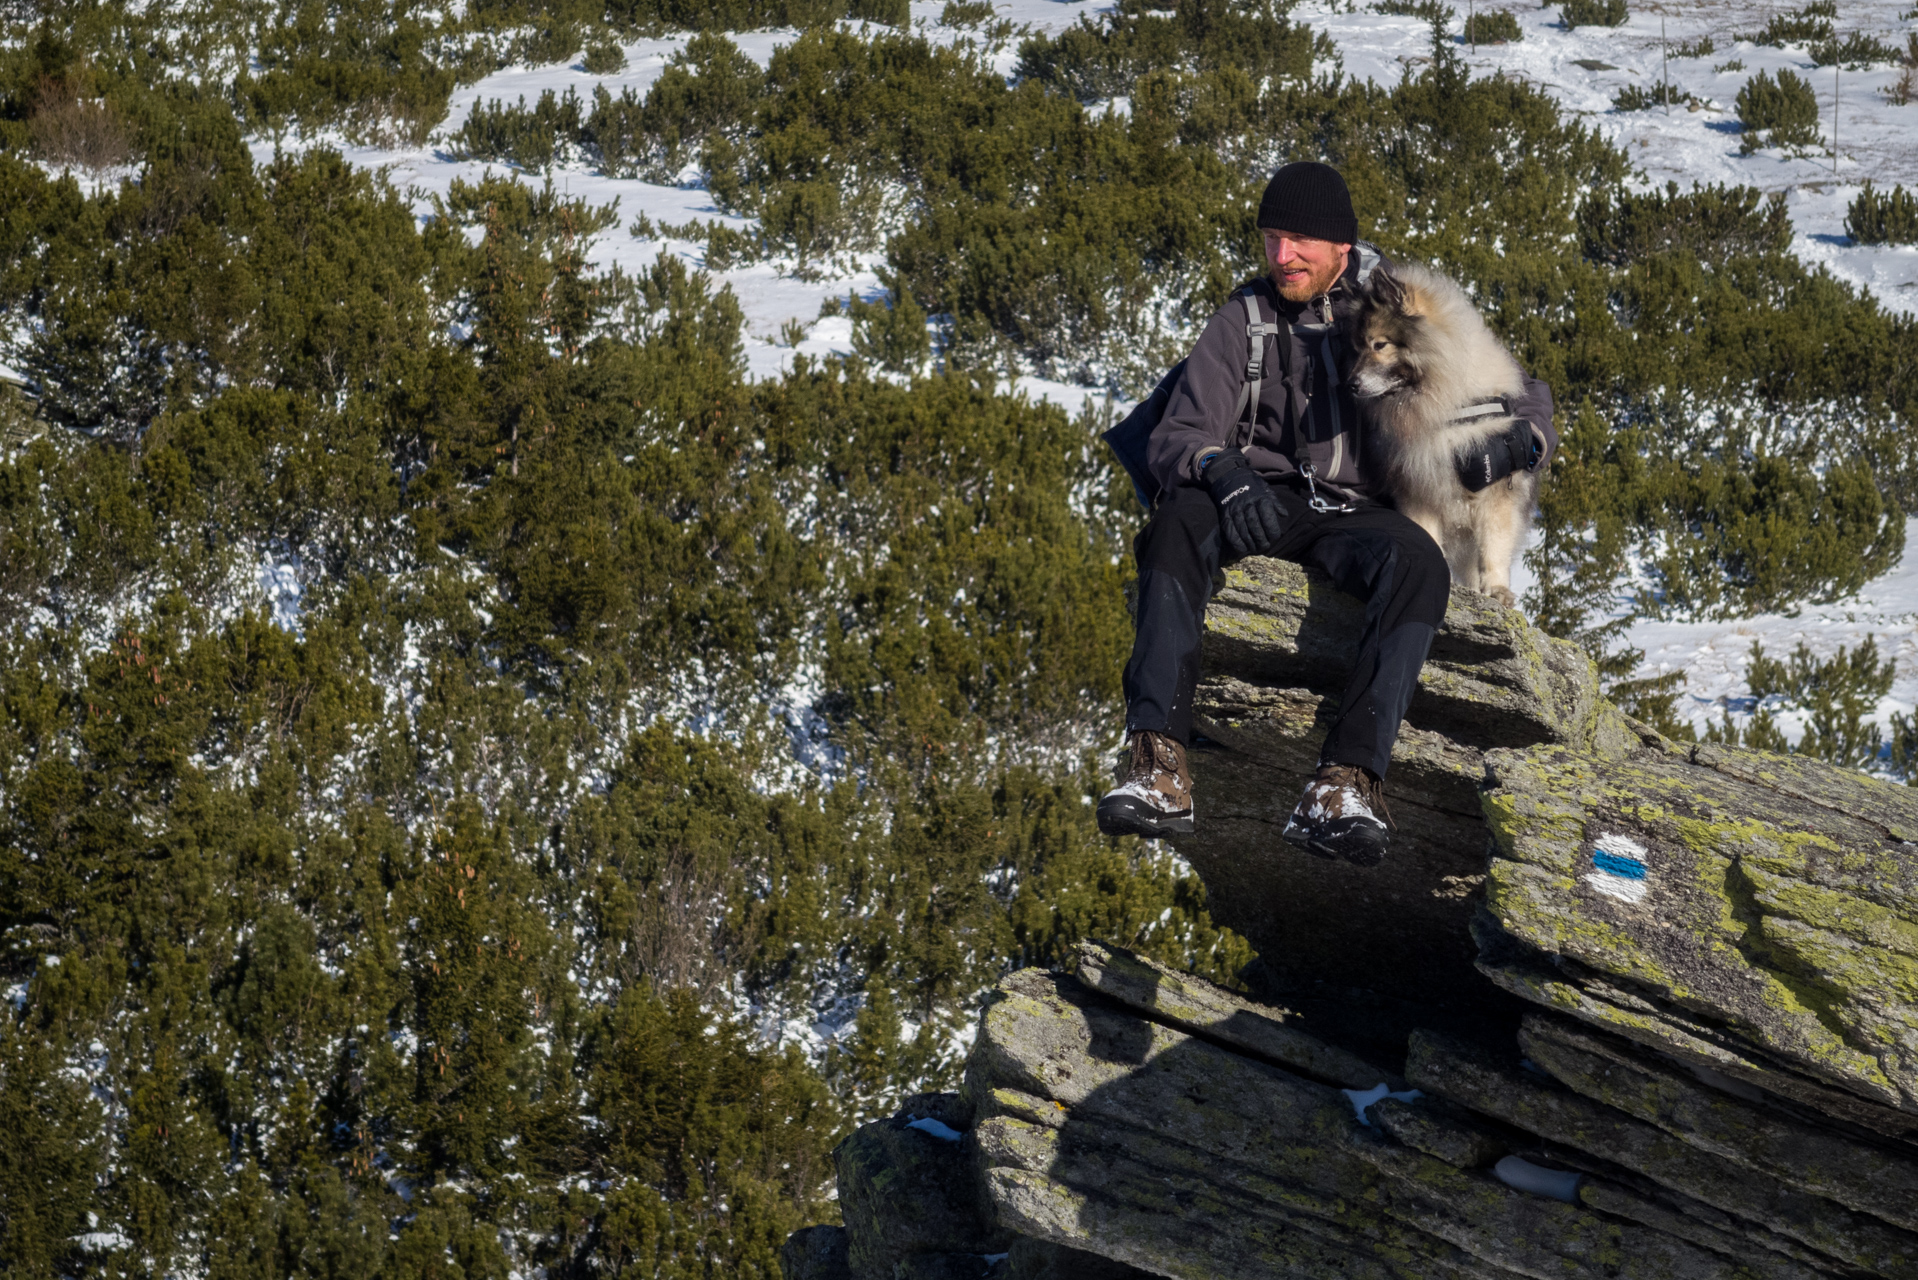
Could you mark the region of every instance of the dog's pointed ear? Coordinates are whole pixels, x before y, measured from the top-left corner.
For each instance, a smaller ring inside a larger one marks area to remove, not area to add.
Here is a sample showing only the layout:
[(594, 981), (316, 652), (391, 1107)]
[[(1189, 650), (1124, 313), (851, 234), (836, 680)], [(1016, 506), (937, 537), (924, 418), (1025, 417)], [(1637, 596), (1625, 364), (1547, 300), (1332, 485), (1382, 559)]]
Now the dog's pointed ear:
[(1370, 291), (1375, 301), (1384, 307), (1396, 311), (1402, 310), (1406, 299), (1404, 287), (1401, 281), (1386, 269), (1381, 268), (1374, 271), (1369, 282)]

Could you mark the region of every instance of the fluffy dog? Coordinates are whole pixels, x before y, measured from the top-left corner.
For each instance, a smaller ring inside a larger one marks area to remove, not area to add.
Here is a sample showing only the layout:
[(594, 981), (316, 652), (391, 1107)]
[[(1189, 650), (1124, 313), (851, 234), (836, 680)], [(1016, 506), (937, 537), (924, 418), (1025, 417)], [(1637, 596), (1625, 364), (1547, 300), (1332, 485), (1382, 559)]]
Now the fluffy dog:
[(1372, 411), (1374, 446), (1382, 460), (1382, 485), (1402, 512), (1424, 528), (1443, 549), (1455, 583), (1486, 593), (1511, 607), (1510, 567), (1528, 532), (1539, 480), (1537, 472), (1516, 472), (1475, 493), (1465, 488), (1458, 473), (1458, 455), (1504, 434), (1515, 420), (1502, 410), (1461, 418), (1463, 411), (1522, 392), (1522, 372), (1456, 283), (1412, 264), (1395, 264), (1374, 274), (1360, 306), (1353, 334), (1359, 350), (1353, 375), (1356, 394)]

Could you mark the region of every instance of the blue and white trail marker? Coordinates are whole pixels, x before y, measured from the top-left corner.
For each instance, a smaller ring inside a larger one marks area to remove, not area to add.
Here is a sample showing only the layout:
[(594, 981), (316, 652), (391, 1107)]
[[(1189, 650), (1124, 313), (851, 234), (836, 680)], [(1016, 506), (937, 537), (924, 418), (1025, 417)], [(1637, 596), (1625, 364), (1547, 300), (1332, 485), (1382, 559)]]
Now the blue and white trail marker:
[(1580, 878), (1598, 892), (1621, 901), (1636, 904), (1643, 901), (1649, 889), (1649, 880), (1646, 848), (1630, 837), (1618, 834), (1607, 834), (1599, 837), (1592, 854), (1593, 871)]

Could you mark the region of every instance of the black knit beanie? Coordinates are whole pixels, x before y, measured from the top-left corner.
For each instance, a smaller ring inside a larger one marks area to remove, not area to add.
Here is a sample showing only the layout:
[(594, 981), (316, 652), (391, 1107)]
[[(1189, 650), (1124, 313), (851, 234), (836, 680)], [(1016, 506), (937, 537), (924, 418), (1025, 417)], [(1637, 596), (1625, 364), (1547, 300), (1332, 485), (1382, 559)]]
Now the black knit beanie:
[(1296, 162), (1281, 167), (1270, 180), (1259, 204), (1257, 227), (1285, 231), (1338, 243), (1352, 244), (1358, 237), (1357, 221), (1346, 184), (1335, 168), (1319, 162)]

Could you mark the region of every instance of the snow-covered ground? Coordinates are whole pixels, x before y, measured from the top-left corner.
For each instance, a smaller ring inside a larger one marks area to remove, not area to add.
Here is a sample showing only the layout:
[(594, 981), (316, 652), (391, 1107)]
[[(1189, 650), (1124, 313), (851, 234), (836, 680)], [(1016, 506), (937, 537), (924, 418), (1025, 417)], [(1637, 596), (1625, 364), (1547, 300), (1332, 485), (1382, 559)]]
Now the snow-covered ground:
[[(1499, 0), (1478, 0), (1478, 10), (1511, 9), (1524, 35), (1518, 42), (1460, 49), (1475, 74), (1501, 74), (1535, 84), (1632, 157), (1642, 174), (1641, 186), (1734, 184), (1784, 193), (1795, 231), (1792, 248), (1803, 262), (1824, 264), (1840, 279), (1869, 288), (1886, 306), (1908, 312), (1918, 309), (1918, 247), (1853, 246), (1843, 231), (1846, 211), (1862, 184), (1918, 186), (1918, 102), (1894, 106), (1886, 97), (1900, 72), (1889, 65), (1858, 72), (1815, 67), (1804, 49), (1759, 46), (1737, 38), (1763, 28), (1771, 15), (1793, 13), (1800, 5), (1739, 0), (1655, 4), (1632, 0), (1630, 19), (1619, 28), (1561, 26), (1558, 8)], [(1795, 158), (1770, 149), (1742, 156), (1734, 97), (1751, 75), (1787, 69), (1808, 79), (1820, 101), (1825, 153)], [(1340, 4), (1308, 0), (1296, 12), (1299, 19), (1328, 32), (1338, 44), (1348, 76), (1390, 84), (1429, 56), (1429, 28), (1420, 19), (1344, 11)], [(1899, 0), (1842, 0), (1835, 26), (1840, 36), (1863, 32), (1901, 49), (1915, 25), (1900, 18), (1911, 6)], [(1622, 112), (1612, 109), (1613, 98), (1628, 84), (1653, 92), (1668, 72), (1674, 95), (1689, 94), (1705, 105)], [(1667, 57), (1669, 49), (1710, 39), (1714, 51), (1703, 57)], [(1837, 104), (1837, 160), (1830, 157), (1834, 96)]]
[[(1841, 648), (1854, 651), (1869, 638), (1875, 640), (1879, 658), (1895, 660), (1897, 677), (1889, 695), (1880, 702), (1875, 718), (1887, 731), (1892, 713), (1912, 714), (1918, 702), (1918, 519), (1906, 520), (1906, 555), (1899, 567), (1867, 584), (1856, 597), (1833, 605), (1808, 605), (1795, 615), (1770, 614), (1727, 622), (1641, 621), (1629, 630), (1628, 642), (1645, 653), (1639, 675), (1654, 676), (1685, 670), (1687, 691), (1677, 711), (1702, 736), (1708, 724), (1720, 722), (1728, 710), (1741, 729), (1749, 718), (1747, 671), (1754, 641), (1760, 643), (1768, 657), (1784, 661), (1801, 642), (1820, 660), (1834, 658)], [(1802, 717), (1792, 711), (1775, 712), (1778, 727), (1794, 742), (1803, 730)], [(1513, 588), (1522, 595), (1535, 581), (1521, 562), (1514, 566)]]
[[(1918, 247), (1857, 247), (1843, 233), (1846, 208), (1864, 182), (1918, 186), (1918, 104), (1895, 106), (1888, 99), (1896, 68), (1849, 73), (1814, 67), (1804, 50), (1757, 46), (1737, 38), (1796, 5), (1739, 0), (1660, 5), (1634, 0), (1631, 18), (1622, 28), (1564, 28), (1556, 6), (1509, 5), (1524, 33), (1519, 42), (1459, 50), (1475, 74), (1515, 76), (1537, 85), (1634, 159), (1638, 185), (1743, 184), (1785, 193), (1798, 257), (1863, 287), (1896, 311), (1918, 311)], [(1692, 718), (1700, 728), (1746, 691), (1744, 675), (1752, 639), (1782, 658), (1802, 639), (1822, 658), (1875, 635), (1881, 653), (1897, 658), (1899, 678), (1879, 717), (1918, 705), (1918, 561), (1910, 560), (1844, 604), (1729, 624), (1641, 622), (1629, 636), (1646, 654), (1645, 674), (1686, 670)], [(436, 143), (414, 149), (343, 148), (354, 163), (387, 169), (397, 187), (412, 191), (423, 216), (456, 178), (471, 181), (503, 165), (455, 160), (444, 143), (480, 101), (535, 102), (542, 93), (647, 92), (687, 36), (628, 43), (623, 70), (591, 75), (578, 62), (506, 69), (456, 93)], [(829, 279), (802, 278), (789, 262), (767, 261), (711, 274), (734, 291), (745, 312), (748, 368), (753, 377), (778, 376), (800, 352), (816, 358), (851, 351), (851, 326), (843, 316), (820, 317), (822, 303), (855, 292), (870, 299), (879, 293), (876, 255)], [(577, 163), (552, 171), (554, 186), (599, 205), (618, 201), (619, 226), (601, 235), (591, 251), (596, 264), (641, 271), (663, 252), (703, 267), (704, 244), (693, 240), (635, 238), (625, 230), (642, 212), (657, 224), (720, 222), (741, 229), (695, 181), (673, 187), (605, 177)], [(1733, 99), (1749, 75), (1783, 68), (1805, 75), (1820, 96), (1827, 143), (1837, 105), (1838, 153), (1792, 157), (1768, 150), (1742, 156)], [(1340, 0), (1303, 0), (1294, 16), (1331, 34), (1349, 76), (1392, 84), (1429, 57), (1429, 27), (1419, 19), (1358, 10)], [(1035, 31), (1055, 32), (1109, 7), (1105, 0), (998, 0), (998, 17)], [(1905, 0), (1844, 0), (1836, 26), (1840, 35), (1862, 31), (1901, 48), (1912, 23), (1903, 19)], [(1619, 113), (1611, 101), (1626, 84), (1654, 88), (1667, 73), (1675, 91), (1703, 104)], [(1018, 389), (1074, 410), (1105, 398), (1088, 388), (1027, 378)], [(942, 0), (913, 0), (913, 24), (938, 41), (977, 35), (941, 26)], [(763, 66), (794, 31), (734, 34), (735, 44)], [(1709, 38), (1714, 47), (1705, 57), (1669, 57), (1669, 49)], [(994, 61), (1010, 71), (1018, 37), (1000, 45)], [(795, 344), (785, 332), (793, 320), (804, 330)], [(1918, 546), (1918, 520), (1908, 540)]]
[[(1801, 642), (1820, 660), (1835, 657), (1840, 648), (1854, 649), (1868, 638), (1874, 638), (1880, 659), (1894, 658), (1898, 675), (1889, 695), (1878, 705), (1876, 719), (1885, 728), (1893, 711), (1909, 716), (1918, 702), (1918, 519), (1907, 521), (1907, 554), (1901, 566), (1864, 587), (1857, 598), (1833, 605), (1805, 607), (1796, 617), (1769, 615), (1729, 623), (1642, 622), (1631, 629), (1631, 642), (1646, 652), (1642, 675), (1657, 675), (1684, 669), (1689, 699), (1679, 710), (1702, 735), (1707, 723), (1722, 719), (1729, 700), (1735, 713), (1748, 693), (1747, 672), (1753, 641), (1761, 642), (1768, 657), (1785, 660)], [(1777, 716), (1779, 728), (1794, 741), (1804, 729), (1801, 715), (1787, 711)]]
[[(444, 197), (455, 180), (473, 182), (488, 172), (510, 173), (510, 165), (455, 159), (448, 142), (478, 103), (535, 104), (545, 91), (560, 97), (571, 89), (589, 109), (595, 88), (603, 87), (616, 98), (625, 89), (643, 97), (691, 35), (678, 35), (625, 43), (626, 67), (609, 75), (586, 72), (579, 54), (566, 63), (504, 69), (452, 94), (445, 124), (424, 147), (353, 146), (337, 135), (322, 139), (356, 165), (386, 170), (397, 189), (414, 193), (416, 208), (425, 217), (434, 197)], [(851, 353), (851, 324), (842, 316), (820, 317), (822, 304), (855, 293), (869, 301), (882, 293), (877, 272), (884, 255), (875, 253), (844, 274), (815, 279), (795, 274), (793, 261), (771, 260), (711, 273), (717, 285), (731, 286), (745, 313), (747, 366), (752, 378), (774, 377), (791, 368), (795, 353), (817, 358)], [(548, 176), (562, 193), (600, 205), (617, 203), (620, 225), (600, 235), (589, 253), (595, 265), (642, 272), (662, 253), (679, 254), (692, 266), (704, 267), (705, 244), (698, 240), (635, 238), (625, 231), (643, 213), (654, 223), (683, 228), (689, 223), (717, 223), (743, 230), (750, 220), (727, 215), (696, 180), (673, 186), (602, 176), (583, 163), (557, 165)], [(1103, 0), (1023, 0), (998, 6), (1002, 18), (1039, 30), (1056, 31), (1110, 6)], [(1103, 400), (1103, 392), (1035, 378), (1021, 378), (1017, 388), (1036, 399), (1052, 400), (1077, 413), (1088, 399)], [(798, 32), (785, 29), (731, 34), (733, 44), (762, 67)], [(945, 0), (913, 0), (913, 23), (936, 40), (976, 38), (977, 28), (946, 28), (939, 23)], [(994, 61), (1009, 72), (1016, 57), (1017, 40), (1001, 45)], [(796, 345), (785, 340), (785, 327), (796, 319), (806, 332)], [(257, 159), (269, 158), (274, 144), (264, 138), (253, 143)]]
[[(1523, 40), (1460, 51), (1477, 74), (1514, 76), (1536, 84), (1634, 156), (1645, 185), (1734, 182), (1785, 193), (1795, 229), (1793, 250), (1903, 311), (1918, 308), (1918, 248), (1853, 246), (1842, 231), (1846, 208), (1864, 181), (1918, 184), (1918, 149), (1908, 141), (1918, 105), (1891, 106), (1885, 92), (1899, 78), (1896, 69), (1838, 73), (1813, 67), (1803, 50), (1762, 47), (1735, 39), (1787, 8), (1751, 0), (1717, 0), (1699, 5), (1637, 6), (1623, 28), (1563, 28), (1556, 8), (1514, 7)], [(596, 87), (643, 96), (689, 37), (673, 36), (625, 44), (626, 67), (612, 74), (588, 74), (579, 61), (502, 70), (453, 94), (446, 122), (433, 142), (422, 148), (343, 147), (353, 162), (387, 169), (398, 187), (416, 191), (422, 212), (457, 179), (472, 180), (503, 165), (453, 159), (446, 142), (479, 102), (535, 103), (543, 92), (574, 93), (589, 104)], [(776, 376), (799, 351), (816, 357), (850, 351), (850, 326), (842, 319), (818, 319), (822, 303), (855, 292), (870, 298), (879, 292), (876, 255), (837, 278), (803, 279), (777, 259), (713, 273), (741, 300), (747, 323), (749, 368), (755, 377)], [(703, 242), (636, 238), (623, 231), (641, 213), (664, 225), (714, 222), (743, 229), (694, 181), (676, 187), (605, 177), (578, 163), (556, 167), (550, 177), (564, 192), (599, 204), (618, 203), (621, 226), (599, 237), (593, 261), (638, 271), (666, 251), (703, 266)], [(1826, 156), (1741, 155), (1733, 98), (1749, 74), (1783, 67), (1808, 75), (1821, 97), (1829, 137), (1833, 93), (1838, 95), (1839, 158)], [(1429, 56), (1429, 29), (1421, 19), (1350, 10), (1338, 0), (1305, 0), (1294, 16), (1332, 35), (1349, 76), (1391, 84)], [(1109, 7), (1105, 0), (999, 0), (999, 17), (1037, 32), (1056, 32)], [(1901, 0), (1855, 0), (1840, 12), (1839, 32), (1863, 31), (1899, 45), (1912, 24), (1900, 21)], [(1704, 101), (1703, 108), (1616, 112), (1610, 104), (1624, 85), (1656, 86), (1667, 64), (1673, 86)], [(936, 40), (976, 37), (978, 29), (942, 27), (943, 0), (914, 0), (914, 25)], [(733, 41), (762, 67), (796, 31), (734, 33)], [(1022, 389), (1078, 410), (1087, 398), (1082, 388), (1024, 379)], [(1666, 49), (1709, 37), (1716, 47), (1709, 56), (1662, 60)], [(994, 61), (1011, 70), (1017, 38), (1001, 45)], [(807, 330), (795, 347), (780, 336), (792, 319)], [(1740, 61), (1744, 70), (1717, 70)]]

